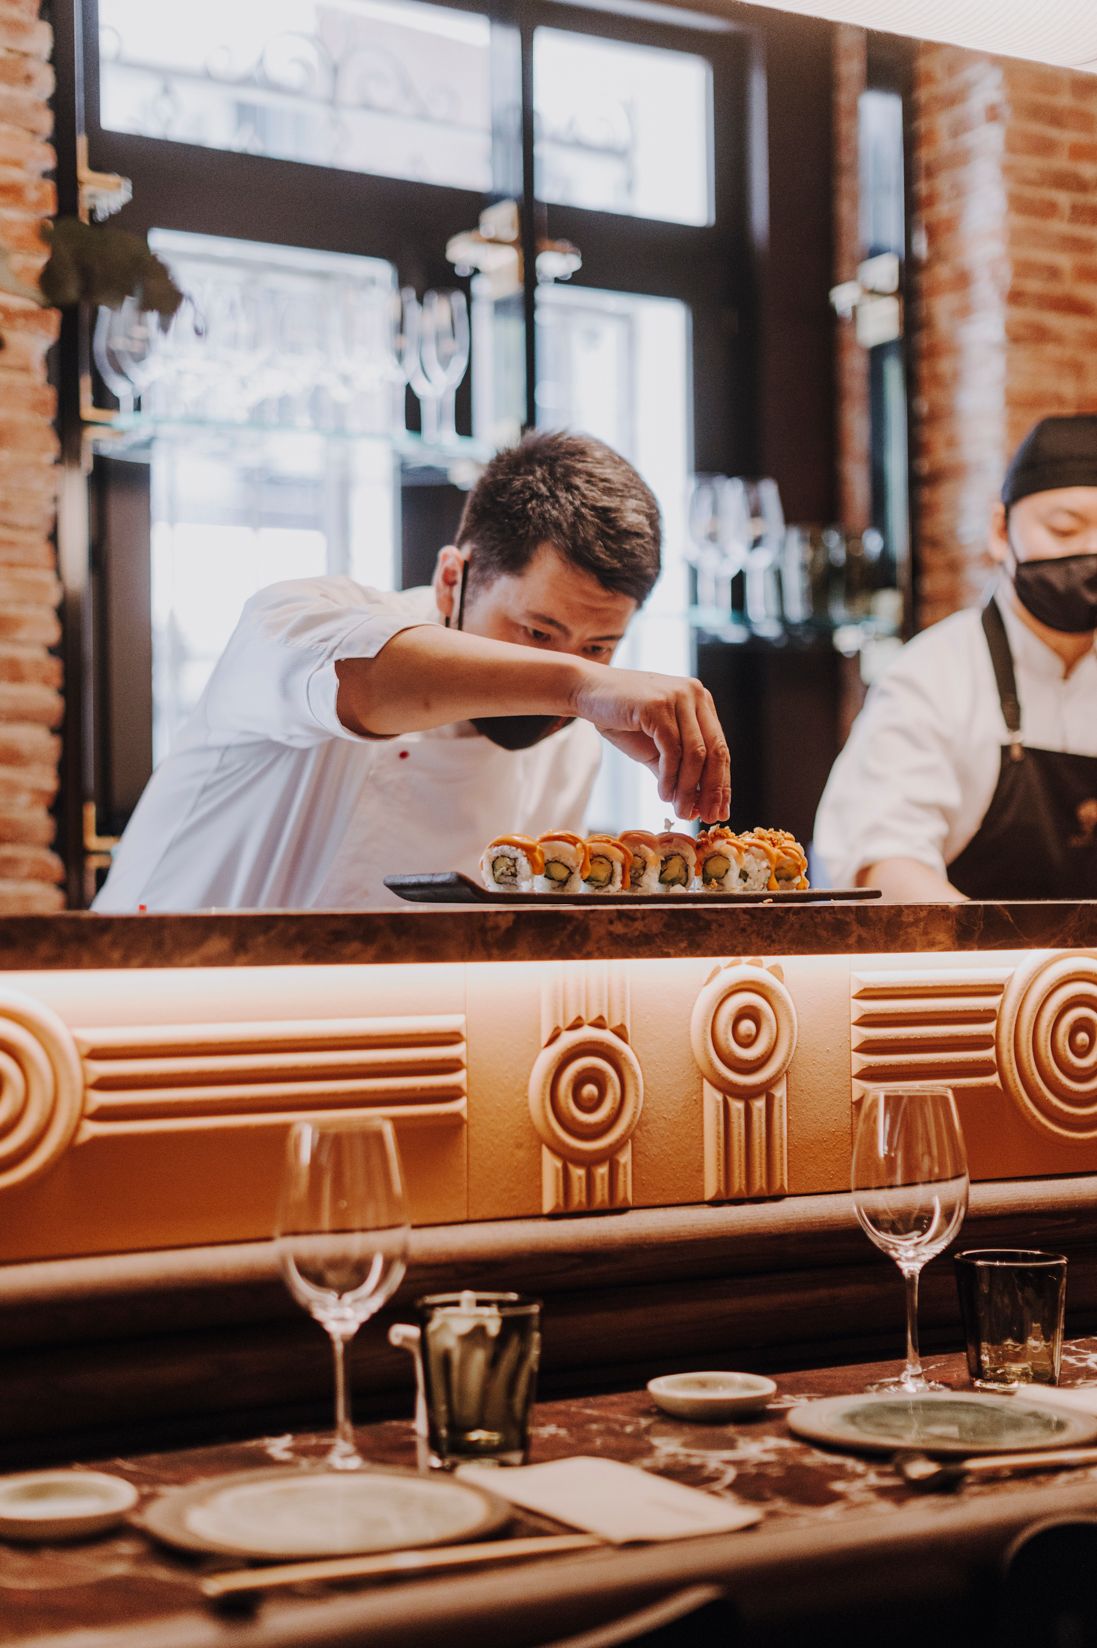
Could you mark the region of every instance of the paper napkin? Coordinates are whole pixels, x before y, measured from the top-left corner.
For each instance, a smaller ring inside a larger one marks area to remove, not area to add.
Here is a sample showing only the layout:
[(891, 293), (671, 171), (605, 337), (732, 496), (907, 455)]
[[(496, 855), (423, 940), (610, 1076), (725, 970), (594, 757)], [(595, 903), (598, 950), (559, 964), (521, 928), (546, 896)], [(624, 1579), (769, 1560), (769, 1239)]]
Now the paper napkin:
[(725, 1497), (719, 1497), (620, 1462), (594, 1457), (580, 1456), (528, 1466), (495, 1468), (472, 1465), (461, 1466), (457, 1475), (526, 1509), (589, 1532), (614, 1544), (682, 1538), (735, 1531), (758, 1522), (762, 1512)]

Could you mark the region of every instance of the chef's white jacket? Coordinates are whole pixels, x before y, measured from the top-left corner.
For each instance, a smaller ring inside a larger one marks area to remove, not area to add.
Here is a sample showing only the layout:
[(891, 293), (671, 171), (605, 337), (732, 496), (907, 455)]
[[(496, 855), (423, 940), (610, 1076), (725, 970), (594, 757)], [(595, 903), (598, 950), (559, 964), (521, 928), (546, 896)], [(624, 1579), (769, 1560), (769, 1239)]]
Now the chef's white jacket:
[[(979, 609), (970, 607), (949, 617), (910, 640), (873, 688), (830, 775), (816, 818), (814, 839), (815, 879), (821, 885), (853, 887), (858, 871), (883, 859), (907, 857), (943, 874), (976, 833), (990, 805), (1000, 772), (1001, 746), (1009, 741)], [(1065, 678), (1061, 660), (1013, 612), (1007, 588), (998, 594), (1013, 657), (1022, 715), (1021, 739), (1032, 747), (1097, 757), (1097, 653), (1089, 652)]]
[(579, 720), (526, 751), (503, 751), (465, 723), (385, 739), (359, 737), (341, 725), (336, 711), (338, 659), (375, 656), (394, 635), (407, 628), (440, 620), (430, 588), (381, 593), (341, 576), (280, 582), (253, 595), (172, 751), (157, 768), (135, 811), (93, 908), (103, 912), (224, 908), (366, 908), (399, 903), (382, 885), (389, 873), (459, 869), (475, 874), (484, 844), (499, 831), (579, 830), (598, 768), (601, 739), (590, 724)]

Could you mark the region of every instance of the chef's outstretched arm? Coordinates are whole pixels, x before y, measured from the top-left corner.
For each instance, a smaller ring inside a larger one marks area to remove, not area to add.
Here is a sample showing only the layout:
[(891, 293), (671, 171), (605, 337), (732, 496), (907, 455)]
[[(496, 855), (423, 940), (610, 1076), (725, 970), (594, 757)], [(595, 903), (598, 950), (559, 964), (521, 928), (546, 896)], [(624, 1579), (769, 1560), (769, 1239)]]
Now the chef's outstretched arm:
[(372, 658), (343, 658), (335, 664), (338, 681), (337, 714), (344, 727), (361, 736), (389, 736), (491, 715), (540, 715), (576, 716), (590, 721), (604, 737), (652, 771), (658, 781), (660, 798), (684, 818), (725, 819), (730, 809), (730, 765), (727, 743), (710, 694), (696, 679), (616, 668), (561, 651), (518, 645), (426, 624), (400, 631)]
[(858, 886), (880, 887), (887, 902), (902, 903), (965, 902), (965, 896), (938, 871), (915, 859), (896, 857), (882, 860), (866, 867), (859, 872), (857, 878)]

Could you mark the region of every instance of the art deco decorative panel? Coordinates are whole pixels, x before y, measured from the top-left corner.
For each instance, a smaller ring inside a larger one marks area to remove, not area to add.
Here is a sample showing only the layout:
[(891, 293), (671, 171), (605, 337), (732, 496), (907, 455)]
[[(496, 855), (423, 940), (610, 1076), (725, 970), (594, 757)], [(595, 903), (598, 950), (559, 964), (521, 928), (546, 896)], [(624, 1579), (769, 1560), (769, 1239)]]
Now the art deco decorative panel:
[(66, 1152), (81, 1119), (84, 1084), (78, 1054), (70, 1031), (52, 1009), (30, 997), (10, 990), (0, 991), (0, 1191), (30, 1181), (47, 1169)]
[(1097, 1141), (1097, 960), (1085, 954), (1036, 954), (1025, 958), (1014, 971), (1002, 995), (995, 1028), (995, 1047), (999, 1078), (1004, 1089), (1033, 1127), (1057, 1140), (1076, 1143)]
[(788, 1183), (788, 1101), (786, 1075), (797, 1047), (797, 1014), (779, 965), (756, 962), (727, 962), (716, 969), (705, 983), (694, 1005), (690, 1029), (693, 1052), (703, 1078), (703, 1121), (705, 1145), (705, 1201), (719, 1201), (785, 1195)]
[(98, 1128), (177, 1126), (189, 1123), (229, 1128), (246, 1119), (322, 1109), (385, 1115), (425, 1123), (462, 1126), (467, 1114), (465, 1027), (463, 1015), (425, 1015), (417, 1017), (265, 1023), (78, 1029), (74, 1037), (84, 1063), (87, 1126)]
[(627, 964), (616, 962), (554, 964), (546, 968), (541, 995), (541, 1049), (529, 1076), (530, 1117), (542, 1145), (542, 1209), (547, 1213), (605, 1210), (630, 1206), (633, 1200), (631, 1139), (640, 1119), (645, 1096), (641, 1066), (629, 1042), (629, 996)]
[(916, 970), (908, 966), (867, 971), (855, 970), (851, 979), (853, 1099), (859, 1099), (866, 1087), (905, 1082), (942, 1082), (955, 1087), (994, 1087), (996, 1080), (995, 1027), (999, 1003), (1011, 969), (991, 963), (972, 968)]

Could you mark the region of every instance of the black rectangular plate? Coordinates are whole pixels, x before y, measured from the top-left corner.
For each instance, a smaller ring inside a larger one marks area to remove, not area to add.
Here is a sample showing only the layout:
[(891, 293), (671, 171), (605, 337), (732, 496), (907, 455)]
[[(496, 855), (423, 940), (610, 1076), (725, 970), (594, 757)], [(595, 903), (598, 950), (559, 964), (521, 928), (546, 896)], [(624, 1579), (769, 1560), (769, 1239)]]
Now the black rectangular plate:
[(724, 893), (698, 892), (663, 894), (635, 893), (562, 895), (545, 893), (500, 893), (488, 889), (462, 872), (449, 871), (386, 876), (384, 885), (406, 901), (429, 904), (478, 903), (491, 905), (552, 907), (569, 905), (596, 906), (659, 905), (669, 909), (681, 906), (710, 906), (714, 904), (838, 902), (872, 900), (882, 896), (879, 888), (795, 890), (775, 893), (767, 892)]

